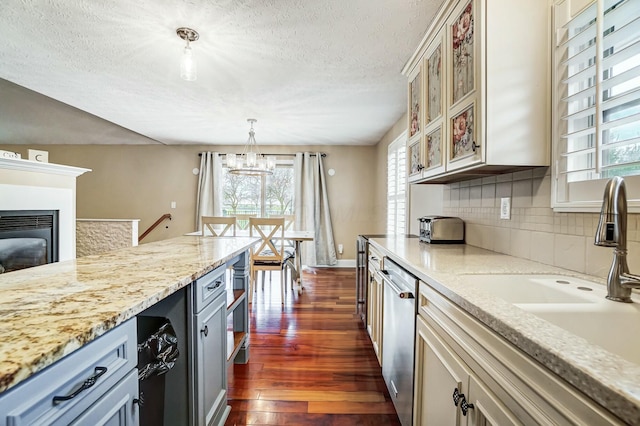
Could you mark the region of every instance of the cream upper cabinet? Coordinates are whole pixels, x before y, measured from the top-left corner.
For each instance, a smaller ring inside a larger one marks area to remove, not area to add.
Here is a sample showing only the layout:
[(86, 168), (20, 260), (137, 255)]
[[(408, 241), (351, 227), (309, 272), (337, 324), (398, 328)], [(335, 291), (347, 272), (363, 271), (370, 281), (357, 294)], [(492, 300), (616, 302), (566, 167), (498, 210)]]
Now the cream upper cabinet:
[[(445, 4), (441, 10), (403, 71), (409, 81), (408, 125), (411, 133), (413, 126), (420, 126), (415, 136), (408, 139), (409, 152), (419, 152), (420, 163), (409, 155), (409, 182), (447, 182), (550, 164), (550, 112), (549, 108), (550, 52), (550, 8), (547, 3), (536, 0), (455, 0)], [(414, 105), (421, 100), (422, 105)]]
[(422, 171), (424, 168), (423, 141), (424, 137), (423, 126), (424, 115), (423, 82), (423, 73), (420, 65), (413, 70), (411, 75), (409, 75), (407, 117), (408, 136), (407, 145), (407, 163), (408, 178), (409, 182), (413, 182), (422, 178)]

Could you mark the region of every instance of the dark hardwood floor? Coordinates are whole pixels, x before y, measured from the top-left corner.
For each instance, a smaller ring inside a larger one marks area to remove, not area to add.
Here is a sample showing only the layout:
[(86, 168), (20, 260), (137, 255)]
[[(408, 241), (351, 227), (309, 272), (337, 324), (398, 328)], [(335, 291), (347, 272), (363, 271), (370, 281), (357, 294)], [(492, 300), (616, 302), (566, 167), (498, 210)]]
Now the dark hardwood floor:
[(229, 369), (229, 404), (233, 407), (225, 425), (400, 425), (382, 377), (381, 370), (363, 324), (355, 315), (355, 268), (309, 269), (304, 270), (305, 291), (301, 294), (288, 290), (284, 307), (280, 304), (279, 273), (273, 273), (271, 286), (268, 277), (263, 291), (259, 283), (250, 310), (251, 331), (250, 340), (250, 361), (247, 365), (234, 364)]

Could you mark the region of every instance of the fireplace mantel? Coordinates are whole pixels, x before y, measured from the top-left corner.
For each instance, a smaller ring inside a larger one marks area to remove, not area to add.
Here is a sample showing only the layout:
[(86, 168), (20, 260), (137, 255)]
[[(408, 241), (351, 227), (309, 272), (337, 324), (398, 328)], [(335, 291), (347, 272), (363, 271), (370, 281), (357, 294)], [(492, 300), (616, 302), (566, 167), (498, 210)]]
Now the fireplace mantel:
[(22, 159), (14, 159), (0, 158), (0, 169), (47, 173), (59, 175), (64, 175), (77, 177), (92, 170), (89, 169), (57, 164), (40, 162)]

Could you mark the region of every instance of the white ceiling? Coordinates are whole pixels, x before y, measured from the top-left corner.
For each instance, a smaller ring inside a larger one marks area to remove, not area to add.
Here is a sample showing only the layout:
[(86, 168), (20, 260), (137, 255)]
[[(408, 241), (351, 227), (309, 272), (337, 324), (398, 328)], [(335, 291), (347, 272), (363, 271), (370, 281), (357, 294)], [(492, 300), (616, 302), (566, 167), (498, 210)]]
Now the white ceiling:
[[(399, 73), (419, 42), (443, 0), (115, 0), (109, 1), (53, 0), (1, 0), (0, 9), (0, 78), (94, 115), (164, 144), (244, 144), (247, 139), (247, 117), (257, 118), (256, 137), (259, 144), (337, 144), (362, 145), (375, 144), (406, 111), (406, 78)], [(179, 64), (184, 42), (176, 34), (176, 28), (185, 26), (198, 30), (201, 39), (191, 44), (198, 68), (198, 81), (188, 83), (179, 78)], [(20, 117), (0, 118), (0, 127), (12, 139), (0, 143), (19, 143), (30, 138), (10, 126), (35, 127), (16, 122), (30, 115), (20, 113)], [(12, 98), (0, 93), (0, 101), (7, 112)], [(66, 143), (48, 139), (43, 143)], [(88, 143), (101, 143), (95, 137)]]

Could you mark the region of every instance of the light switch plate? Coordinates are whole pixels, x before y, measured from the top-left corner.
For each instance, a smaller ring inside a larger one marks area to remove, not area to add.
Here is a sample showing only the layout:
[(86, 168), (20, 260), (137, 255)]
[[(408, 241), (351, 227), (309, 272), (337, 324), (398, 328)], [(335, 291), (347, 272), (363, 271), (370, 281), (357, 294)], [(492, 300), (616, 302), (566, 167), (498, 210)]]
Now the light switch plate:
[(510, 208), (511, 204), (510, 201), (510, 197), (503, 197), (502, 199), (501, 197), (500, 215), (500, 219), (510, 220)]

